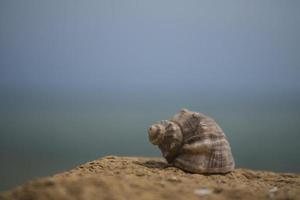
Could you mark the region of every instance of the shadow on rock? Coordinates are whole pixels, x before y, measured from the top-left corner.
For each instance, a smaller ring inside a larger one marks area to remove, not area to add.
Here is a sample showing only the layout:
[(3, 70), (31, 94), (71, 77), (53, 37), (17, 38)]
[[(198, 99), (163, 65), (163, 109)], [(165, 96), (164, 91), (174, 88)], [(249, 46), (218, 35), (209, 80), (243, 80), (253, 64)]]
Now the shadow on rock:
[(142, 162), (135, 162), (135, 164), (141, 165), (148, 168), (164, 169), (168, 167), (170, 167), (170, 165), (163, 161), (153, 160), (148, 160), (150, 161)]

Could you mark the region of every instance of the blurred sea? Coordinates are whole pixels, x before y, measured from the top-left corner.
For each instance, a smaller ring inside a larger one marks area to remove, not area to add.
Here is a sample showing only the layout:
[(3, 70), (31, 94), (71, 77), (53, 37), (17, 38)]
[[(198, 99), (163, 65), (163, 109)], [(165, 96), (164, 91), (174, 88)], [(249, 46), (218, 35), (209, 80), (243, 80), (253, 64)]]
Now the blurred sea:
[(276, 171), (281, 172), (300, 172), (300, 115), (300, 96), (299, 91), (278, 90), (270, 91), (253, 91), (249, 89), (244, 91), (232, 90), (218, 90), (218, 94), (213, 91), (198, 91), (195, 87), (195, 92), (180, 90), (155, 91), (150, 89), (146, 91), (135, 89), (120, 90), (66, 91), (20, 91), (16, 90), (4, 91), (1, 96), (0, 131), (0, 189), (3, 190), (21, 183), (27, 180), (41, 176), (45, 176), (70, 169), (80, 164), (106, 155), (135, 156), (160, 156), (159, 150), (148, 142), (147, 133), (148, 126), (161, 119), (167, 119), (184, 107), (193, 110), (202, 112), (215, 118), (225, 132), (231, 144), (237, 167)]

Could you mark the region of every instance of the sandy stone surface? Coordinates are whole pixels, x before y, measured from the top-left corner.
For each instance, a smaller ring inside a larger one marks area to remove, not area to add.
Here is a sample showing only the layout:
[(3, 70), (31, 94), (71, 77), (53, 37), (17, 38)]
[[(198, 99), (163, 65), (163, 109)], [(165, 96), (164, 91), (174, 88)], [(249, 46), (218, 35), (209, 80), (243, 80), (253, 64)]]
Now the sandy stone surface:
[(247, 169), (238, 169), (225, 175), (204, 175), (187, 173), (179, 169), (168, 166), (163, 159), (155, 158), (121, 157), (108, 156), (97, 160), (83, 164), (72, 170), (52, 176), (31, 181), (23, 185), (8, 191), (0, 193), (0, 200), (14, 199), (31, 200), (64, 200), (78, 200), (82, 199), (93, 200), (98, 200), (105, 199), (109, 200), (120, 199), (137, 199), (141, 200), (154, 199), (217, 199), (300, 199), (300, 174), (284, 173), (278, 173), (263, 171), (255, 171)]

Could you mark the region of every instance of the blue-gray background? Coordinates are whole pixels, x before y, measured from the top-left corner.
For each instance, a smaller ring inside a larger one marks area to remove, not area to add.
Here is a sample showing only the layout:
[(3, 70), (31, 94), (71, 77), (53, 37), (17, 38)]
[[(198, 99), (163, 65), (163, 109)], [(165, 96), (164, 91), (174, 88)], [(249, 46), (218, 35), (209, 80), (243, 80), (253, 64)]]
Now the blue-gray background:
[(153, 0), (149, 1), (139, 0), (88, 0), (83, 1), (57, 0), (46, 1), (42, 0), (1, 0), (0, 7), (0, 189), (4, 190), (30, 179), (51, 174), (72, 168), (81, 163), (109, 154), (133, 156), (160, 156), (160, 152), (148, 142), (146, 130), (148, 126), (158, 120), (167, 119), (183, 107), (210, 115), (217, 120), (229, 138), (238, 167), (300, 173), (300, 1), (260, 0), (246, 1)]

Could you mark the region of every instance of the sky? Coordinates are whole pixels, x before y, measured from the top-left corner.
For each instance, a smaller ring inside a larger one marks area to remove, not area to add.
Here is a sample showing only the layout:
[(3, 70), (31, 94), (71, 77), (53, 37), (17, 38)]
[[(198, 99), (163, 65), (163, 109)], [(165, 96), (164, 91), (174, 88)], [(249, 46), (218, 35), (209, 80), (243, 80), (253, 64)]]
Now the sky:
[(125, 90), (131, 88), (136, 89), (151, 88), (158, 89), (163, 86), (169, 89), (180, 87), (185, 83), (190, 83), (192, 87), (221, 88), (244, 88), (257, 89), (262, 88), (267, 90), (271, 88), (299, 88), (300, 38), (300, 15), (298, 11), (299, 1), (189, 1), (118, 1), (114, 0), (106, 1), (18, 1), (11, 1), (1, 1), (0, 26), (0, 85), (5, 88), (14, 87), (18, 88), (27, 87), (31, 89), (37, 88), (60, 89), (77, 89), (98, 88), (101, 84), (104, 88)]

